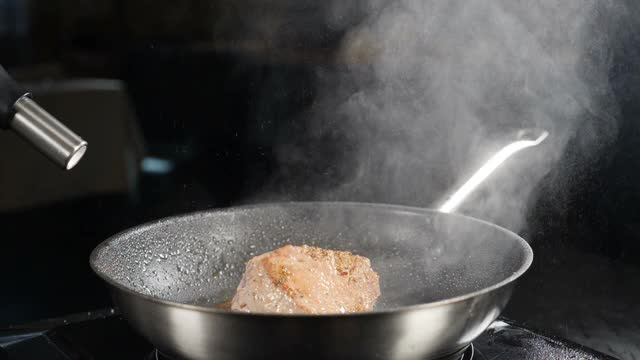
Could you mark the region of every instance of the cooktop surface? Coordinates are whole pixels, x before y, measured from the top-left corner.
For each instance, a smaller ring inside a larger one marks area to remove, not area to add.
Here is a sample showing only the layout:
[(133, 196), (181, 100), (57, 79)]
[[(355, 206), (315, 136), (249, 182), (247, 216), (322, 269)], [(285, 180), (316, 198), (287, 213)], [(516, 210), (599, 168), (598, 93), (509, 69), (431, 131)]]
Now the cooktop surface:
[[(114, 309), (105, 309), (98, 311), (71, 315), (63, 318), (48, 320), (30, 324), (10, 327), (0, 330), (0, 359), (124, 359), (149, 359), (162, 358), (150, 343), (138, 335)], [(463, 359), (595, 359), (615, 359), (569, 341), (546, 336), (518, 325), (509, 320), (501, 318), (493, 323), (486, 332), (473, 342), (473, 353), (470, 348), (464, 355)]]

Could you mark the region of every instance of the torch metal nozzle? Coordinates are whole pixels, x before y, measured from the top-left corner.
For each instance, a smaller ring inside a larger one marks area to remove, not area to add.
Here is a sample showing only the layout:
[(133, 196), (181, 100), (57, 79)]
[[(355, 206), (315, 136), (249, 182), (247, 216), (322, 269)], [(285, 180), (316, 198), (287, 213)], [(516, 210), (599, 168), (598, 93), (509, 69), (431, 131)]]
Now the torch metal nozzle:
[(83, 156), (87, 148), (87, 142), (78, 136), (41, 107), (34, 101), (25, 95), (18, 99), (14, 105), (15, 114), (9, 126), (17, 133), (30, 142), (40, 151), (54, 162), (68, 171), (75, 166)]

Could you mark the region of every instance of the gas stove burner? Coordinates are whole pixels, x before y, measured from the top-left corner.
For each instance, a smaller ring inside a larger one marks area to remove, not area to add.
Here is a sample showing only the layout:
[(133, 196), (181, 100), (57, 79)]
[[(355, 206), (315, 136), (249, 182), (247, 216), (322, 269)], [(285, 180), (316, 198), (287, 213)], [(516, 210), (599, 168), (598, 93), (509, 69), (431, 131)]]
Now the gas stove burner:
[(146, 359), (147, 360), (163, 360), (168, 359), (170, 358), (166, 357), (160, 353), (157, 349), (154, 349), (151, 353)]
[(461, 360), (468, 360), (475, 359), (474, 356), (475, 353), (473, 344), (470, 344), (460, 359)]
[(474, 349), (473, 344), (468, 345), (468, 346), (461, 349), (452, 354), (439, 358), (435, 359), (438, 360), (470, 360), (474, 359)]
[[(456, 360), (478, 360), (474, 356), (474, 350), (473, 343), (467, 347), (459, 351), (452, 355), (437, 360), (449, 360), (447, 359)], [(171, 360), (171, 358), (164, 356), (159, 350), (155, 349), (147, 356), (145, 360)]]
[(144, 359), (147, 360), (158, 360), (165, 359), (165, 357), (161, 355), (157, 349), (155, 349)]

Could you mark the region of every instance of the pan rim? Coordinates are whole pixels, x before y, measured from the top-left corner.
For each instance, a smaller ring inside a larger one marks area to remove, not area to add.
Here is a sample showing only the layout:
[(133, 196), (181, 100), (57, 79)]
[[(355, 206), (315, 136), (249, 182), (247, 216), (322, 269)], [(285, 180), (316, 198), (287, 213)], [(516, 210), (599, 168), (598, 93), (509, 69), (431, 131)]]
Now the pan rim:
[[(97, 245), (91, 253), (89, 259), (91, 270), (110, 286), (129, 295), (162, 305), (179, 308), (183, 310), (194, 311), (225, 316), (272, 318), (276, 319), (299, 318), (346, 318), (380, 316), (447, 306), (469, 300), (495, 291), (512, 283), (524, 274), (530, 267), (533, 261), (533, 251), (527, 241), (512, 231), (490, 222), (466, 215), (454, 213), (442, 213), (436, 209), (379, 203), (335, 201), (285, 201), (281, 202), (269, 202), (210, 209), (190, 212), (156, 219), (121, 231), (109, 237)], [(506, 278), (490, 286), (471, 292), (445, 299), (431, 302), (392, 308), (357, 313), (339, 314), (286, 314), (264, 313), (251, 313), (231, 311), (210, 307), (182, 303), (161, 299), (150, 295), (139, 293), (124, 286), (112, 279), (104, 272), (98, 269), (95, 264), (99, 251), (125, 234), (137, 232), (163, 223), (185, 218), (257, 208), (285, 206), (304, 206), (307, 205), (350, 206), (375, 208), (407, 212), (417, 215), (437, 214), (464, 219), (496, 229), (509, 235), (521, 245), (524, 252), (524, 259), (519, 268)]]

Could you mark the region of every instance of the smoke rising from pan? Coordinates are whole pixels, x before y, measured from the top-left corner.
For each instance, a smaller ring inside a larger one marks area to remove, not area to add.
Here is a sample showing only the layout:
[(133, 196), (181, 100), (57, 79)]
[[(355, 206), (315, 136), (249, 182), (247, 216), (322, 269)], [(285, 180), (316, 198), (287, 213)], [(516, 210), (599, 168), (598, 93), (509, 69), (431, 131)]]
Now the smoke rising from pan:
[[(264, 198), (365, 201), (432, 207), (460, 184), (496, 150), (514, 139), (516, 131), (523, 128), (544, 128), (551, 134), (544, 145), (517, 156), (490, 178), (483, 190), (475, 194), (462, 211), (516, 230), (523, 229), (527, 208), (535, 197), (536, 185), (553, 169), (564, 168), (553, 180), (559, 193), (615, 136), (617, 109), (608, 80), (615, 29), (615, 18), (624, 12), (621, 2), (589, 0), (490, 1), (370, 0), (363, 5), (365, 20), (345, 35), (337, 58), (338, 68), (320, 68), (317, 73), (318, 87), (314, 104), (305, 116), (305, 132), (293, 139), (287, 137), (278, 149), (279, 172)], [(354, 11), (335, 2), (326, 23), (340, 23), (345, 11)]]

